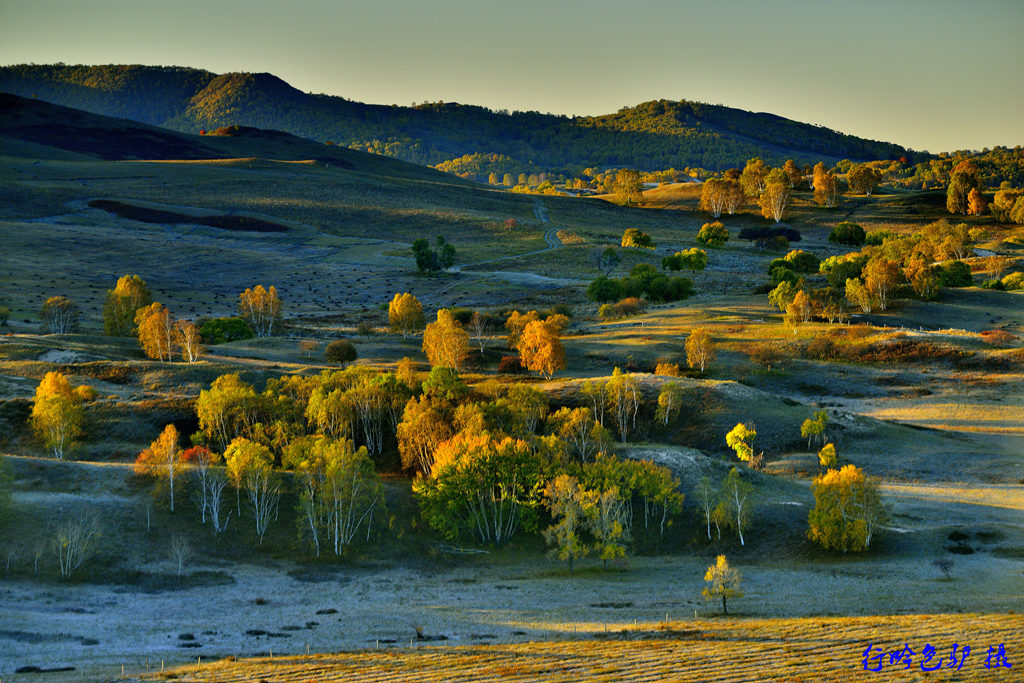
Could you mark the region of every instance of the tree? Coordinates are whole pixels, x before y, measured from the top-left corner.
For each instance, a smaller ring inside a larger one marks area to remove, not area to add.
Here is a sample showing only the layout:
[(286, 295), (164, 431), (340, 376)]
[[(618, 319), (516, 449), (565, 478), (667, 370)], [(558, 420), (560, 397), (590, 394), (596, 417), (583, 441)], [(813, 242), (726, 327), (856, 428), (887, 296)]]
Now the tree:
[(793, 159), (788, 159), (784, 164), (782, 168), (788, 182), (788, 185), (791, 190), (802, 182), (804, 176), (803, 172), (796, 164)]
[(48, 372), (41, 381), (36, 391), (30, 419), (31, 426), (57, 459), (63, 459), (64, 455), (84, 433), (84, 413), (80, 398), (72, 389), (66, 376), (58, 372)]
[[(716, 492), (708, 477), (704, 476), (698, 483), (694, 490), (694, 494), (699, 504), (699, 508), (706, 525), (708, 540), (712, 539), (710, 528), (712, 521), (714, 521), (714, 512), (716, 505)], [(721, 537), (719, 528), (719, 538)]]
[(697, 328), (692, 331), (685, 344), (688, 366), (692, 369), (698, 369), (702, 374), (715, 359), (715, 348), (709, 331), (705, 328)]
[(135, 461), (135, 470), (136, 474), (166, 479), (168, 487), (171, 513), (175, 508), (175, 483), (178, 477), (187, 465), (182, 456), (182, 452), (179, 446), (179, 432), (173, 424), (168, 424), (156, 440), (151, 443), (149, 448), (142, 451)]
[(824, 409), (819, 411), (814, 411), (811, 417), (805, 419), (801, 426), (801, 436), (807, 439), (808, 449), (810, 449), (813, 441), (823, 445), (826, 437), (825, 432), (828, 421), (828, 414)]
[(791, 302), (787, 305), (783, 323), (792, 328), (795, 334), (798, 326), (811, 320), (813, 316), (813, 309), (809, 295), (802, 289), (796, 293)]
[(71, 332), (77, 325), (79, 314), (77, 307), (71, 300), (63, 296), (55, 296), (47, 299), (41, 309), (41, 316), (46, 332), (53, 334), (66, 334)]
[(175, 325), (174, 320), (170, 313), (162, 304), (155, 302), (136, 311), (135, 322), (140, 344), (147, 357), (158, 360), (171, 362), (175, 340)]
[(835, 446), (831, 443), (827, 443), (818, 451), (819, 467), (827, 470), (836, 468), (837, 463), (837, 454)]
[(747, 161), (746, 165), (740, 177), (739, 182), (746, 196), (758, 197), (765, 188), (765, 181), (768, 174), (768, 168), (760, 158), (754, 158)]
[(727, 445), (735, 451), (739, 460), (750, 463), (753, 456), (753, 444), (756, 437), (756, 431), (752, 423), (738, 423), (726, 436)]
[(881, 173), (875, 169), (865, 164), (856, 164), (848, 171), (847, 178), (851, 189), (856, 193), (871, 196), (880, 184), (882, 179)]
[(712, 218), (718, 219), (726, 207), (729, 194), (728, 181), (724, 179), (710, 178), (703, 183), (699, 206), (700, 210), (705, 211), (710, 214)]
[(396, 293), (388, 307), (388, 318), (390, 330), (394, 333), (400, 333), (406, 338), (411, 334), (423, 329), (425, 321), (422, 306), (417, 298), (410, 293)]
[(324, 356), (328, 362), (340, 364), (342, 366), (356, 360), (358, 356), (356, 348), (351, 342), (341, 339), (337, 339), (328, 343), (325, 349)]
[(710, 223), (705, 223), (696, 236), (696, 241), (709, 247), (716, 248), (722, 247), (729, 238), (729, 232), (722, 223), (717, 221)]
[(733, 215), (745, 204), (745, 196), (744, 191), (739, 181), (733, 178), (726, 178), (724, 182), (726, 195), (725, 202), (725, 210), (729, 215)]
[(67, 579), (88, 559), (95, 553), (95, 540), (99, 530), (98, 522), (94, 516), (85, 516), (65, 520), (57, 526), (52, 542), (52, 548), (57, 558), (59, 570), (62, 578)]
[(222, 457), (217, 453), (203, 446), (195, 446), (183, 451), (180, 456), (180, 461), (189, 469), (199, 491), (198, 503), (201, 514), (201, 522), (205, 525), (210, 507), (210, 491), (214, 468), (222, 462)]
[(436, 322), (428, 324), (424, 330), (422, 348), (432, 367), (446, 367), (458, 370), (469, 351), (469, 335), (455, 319), (451, 311), (447, 309), (440, 309), (437, 313), (437, 318)]
[(488, 314), (478, 311), (474, 311), (468, 326), (469, 332), (479, 348), (480, 353), (484, 352), (487, 339), (490, 335), (491, 331), (491, 320)]
[(828, 208), (834, 208), (838, 202), (838, 180), (832, 172), (826, 169), (824, 163), (820, 162), (814, 166), (812, 185), (814, 192), (814, 199), (817, 204), (824, 205)]
[(621, 239), (621, 247), (625, 248), (644, 249), (649, 249), (653, 250), (656, 246), (653, 242), (652, 237), (648, 234), (643, 232), (636, 228), (629, 228), (625, 230)]
[(978, 188), (971, 188), (968, 194), (967, 203), (968, 207), (967, 214), (974, 216), (979, 216), (983, 214), (987, 206), (986, 202), (982, 194)]
[(413, 484), (413, 491), (429, 524), (447, 537), (470, 536), (482, 543), (500, 545), (508, 542), (521, 528), (531, 532), (536, 529), (537, 509), (541, 504), (546, 467), (542, 459), (526, 441), (509, 438), (495, 438), (488, 434), (473, 434), (461, 432), (440, 446), (435, 453), (435, 461), (429, 477), (418, 477)]
[(617, 486), (611, 486), (602, 490), (584, 490), (582, 498), (582, 505), (587, 527), (594, 539), (594, 550), (606, 569), (609, 560), (626, 557), (626, 544), (630, 539), (628, 524), (629, 509)]
[(682, 403), (683, 389), (679, 382), (671, 381), (662, 385), (658, 398), (658, 408), (656, 412), (656, 417), (663, 420), (663, 422), (667, 427), (672, 417), (673, 413), (680, 409)]
[(179, 533), (172, 536), (171, 542), (170, 553), (177, 566), (177, 575), (180, 579), (184, 563), (188, 561), (193, 555), (193, 550), (186, 534)]
[(673, 256), (663, 258), (662, 263), (663, 269), (678, 271), (682, 269), (688, 269), (695, 273), (706, 268), (708, 260), (707, 255), (705, 251), (697, 248), (692, 248), (675, 253)]
[(199, 429), (207, 438), (218, 443), (220, 449), (226, 449), (227, 445), (236, 437), (251, 433), (254, 426), (259, 420), (259, 397), (252, 386), (243, 382), (238, 374), (227, 374), (219, 377), (212, 383), (210, 389), (201, 391), (195, 403), (195, 408), (199, 423)]
[(545, 540), (552, 546), (551, 554), (561, 561), (568, 561), (569, 571), (573, 571), (575, 559), (586, 556), (588, 549), (582, 537), (582, 532), (585, 526), (585, 511), (582, 491), (576, 478), (566, 474), (561, 474), (547, 483), (544, 492), (544, 501), (554, 523), (544, 531)]
[(642, 186), (640, 174), (636, 169), (619, 169), (616, 174), (614, 186), (616, 195), (627, 205), (632, 205), (637, 203), (642, 200)]
[(784, 173), (779, 169), (773, 169), (767, 176), (759, 199), (762, 215), (767, 219), (772, 219), (777, 223), (784, 219), (790, 196), (790, 186)]
[(403, 468), (409, 470), (417, 470), (426, 476), (430, 475), (434, 460), (434, 453), (439, 445), (453, 436), (452, 427), (430, 397), (423, 396), (419, 398), (414, 397), (409, 400), (404, 409), (402, 420), (398, 425), (396, 435)]
[(520, 355), (523, 364), (528, 370), (535, 371), (550, 379), (556, 371), (564, 369), (566, 364), (564, 347), (561, 343), (559, 333), (554, 325), (549, 320), (534, 320), (527, 324), (518, 340), (516, 348)]
[(132, 334), (134, 328), (135, 314), (138, 309), (151, 303), (152, 299), (146, 283), (137, 275), (123, 275), (117, 282), (114, 290), (108, 290), (103, 310), (104, 326), (105, 334), (112, 336), (128, 336)]
[(619, 264), (621, 262), (621, 258), (614, 247), (608, 247), (598, 253), (597, 262), (598, 269), (603, 272), (606, 277), (610, 275)]
[(238, 437), (230, 443), (224, 454), (227, 474), (236, 489), (244, 490), (254, 518), (256, 534), (261, 545), (271, 518), (276, 510), (280, 491), (279, 479), (273, 469), (273, 455), (267, 447), (253, 442), (243, 437)]
[(194, 322), (186, 320), (179, 320), (174, 322), (174, 342), (181, 351), (183, 359), (190, 363), (196, 362), (205, 350), (201, 340), (198, 326)]
[(261, 284), (253, 288), (248, 288), (239, 295), (238, 306), (239, 314), (251, 328), (257, 338), (272, 336), (275, 325), (281, 321), (282, 303), (274, 286), (267, 289)]
[(720, 498), (729, 514), (728, 519), (728, 525), (734, 527), (737, 532), (742, 545), (744, 545), (743, 530), (748, 527), (752, 511), (753, 504), (752, 502), (753, 486), (743, 480), (737, 468), (733, 467), (723, 482)]
[(801, 290), (795, 283), (787, 279), (783, 279), (779, 283), (768, 295), (768, 299), (769, 303), (777, 307), (781, 312), (785, 312), (796, 296)]
[(454, 264), (456, 252), (455, 247), (447, 242), (443, 236), (436, 236), (435, 246), (432, 250), (427, 239), (421, 238), (414, 241), (412, 249), (419, 272), (432, 272), (449, 268)]
[(708, 585), (702, 590), (702, 594), (706, 600), (712, 600), (719, 596), (722, 598), (723, 614), (727, 614), (727, 598), (742, 598), (743, 594), (740, 588), (742, 576), (739, 570), (730, 567), (725, 555), (719, 555), (716, 559), (716, 563), (708, 568), (703, 579)]
[(602, 451), (609, 440), (608, 431), (591, 415), (591, 409), (583, 407), (577, 408), (571, 408), (564, 406), (548, 418), (547, 427), (550, 432), (566, 442), (570, 447), (580, 462), (586, 462), (592, 459), (596, 453)]
[(639, 411), (641, 399), (639, 382), (632, 373), (622, 371), (616, 367), (610, 380), (606, 383), (605, 387), (608, 403), (615, 414), (619, 433), (622, 443), (626, 443), (628, 434), (636, 428), (636, 417)]
[(830, 233), (828, 238), (829, 242), (857, 246), (864, 244), (866, 238), (866, 234), (862, 226), (851, 222), (844, 221), (839, 223)]
[(838, 470), (832, 469), (814, 479), (813, 491), (816, 505), (809, 513), (808, 538), (827, 549), (835, 549), (844, 552), (859, 552), (868, 548), (875, 532), (885, 518), (885, 512), (875, 484), (868, 479), (860, 469), (851, 464)]
[(845, 295), (847, 300), (850, 304), (859, 306), (863, 313), (870, 313), (877, 302), (871, 291), (866, 288), (861, 280), (857, 278), (850, 278), (846, 280)]
[(980, 195), (982, 186), (978, 167), (970, 160), (963, 160), (956, 165), (952, 172), (947, 190), (947, 210), (953, 214), (967, 214), (970, 210), (970, 194), (973, 189)]
[(902, 278), (902, 274), (897, 261), (884, 258), (875, 258), (868, 262), (863, 271), (864, 283), (865, 288), (870, 292), (874, 299), (878, 301), (880, 310), (885, 310), (887, 302), (893, 289), (898, 285)]

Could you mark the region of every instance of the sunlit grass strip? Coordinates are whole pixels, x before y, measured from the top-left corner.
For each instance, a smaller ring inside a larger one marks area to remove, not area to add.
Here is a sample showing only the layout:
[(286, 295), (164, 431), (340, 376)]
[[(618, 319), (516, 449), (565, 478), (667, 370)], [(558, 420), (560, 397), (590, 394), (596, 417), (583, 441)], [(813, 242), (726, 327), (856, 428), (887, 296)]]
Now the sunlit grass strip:
[[(308, 656), (267, 658), (187, 666), (162, 674), (143, 676), (143, 680), (177, 679), (229, 683), (256, 681), (358, 681), (364, 683), (391, 681), (429, 682), (440, 681), (783, 681), (840, 680), (854, 675), (869, 680), (897, 680), (966, 681), (1007, 680), (1010, 669), (992, 670), (983, 667), (988, 646), (1005, 643), (1011, 663), (1017, 658), (1023, 666), (1024, 618), (1017, 615), (952, 615), (948, 614), (835, 618), (741, 619), (620, 625), (582, 639), (474, 646), (406, 648)], [(863, 670), (862, 657), (868, 642), (888, 652), (909, 644), (917, 653), (928, 643), (947, 656), (954, 642), (971, 646), (971, 654), (959, 672), (946, 668), (926, 674), (916, 667), (908, 671), (886, 664), (878, 675)]]

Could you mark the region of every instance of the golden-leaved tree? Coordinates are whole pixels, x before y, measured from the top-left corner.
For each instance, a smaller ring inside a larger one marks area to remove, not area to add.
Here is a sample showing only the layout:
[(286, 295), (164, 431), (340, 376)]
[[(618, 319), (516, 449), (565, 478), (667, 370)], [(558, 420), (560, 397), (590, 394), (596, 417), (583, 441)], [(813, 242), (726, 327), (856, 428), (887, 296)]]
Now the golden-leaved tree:
[(277, 507), (280, 490), (280, 479), (273, 469), (273, 455), (267, 447), (239, 436), (230, 443), (224, 454), (227, 475), (237, 490), (245, 492), (254, 520), (257, 537), (261, 544), (272, 517)]
[(717, 597), (721, 597), (723, 610), (723, 614), (727, 614), (727, 598), (739, 598), (744, 596), (740, 589), (742, 576), (738, 570), (729, 566), (725, 555), (718, 555), (714, 565), (709, 566), (705, 574), (704, 580), (708, 585), (702, 590), (702, 594), (706, 600), (711, 600)]
[(85, 417), (80, 394), (73, 390), (66, 376), (58, 372), (47, 372), (37, 388), (30, 418), (31, 426), (57, 459), (63, 459), (65, 454), (84, 432)]
[(417, 298), (410, 293), (396, 293), (394, 297), (389, 304), (388, 311), (389, 327), (393, 333), (401, 333), (405, 338), (423, 328), (425, 321), (422, 306)]
[(469, 335), (448, 309), (440, 309), (437, 313), (437, 318), (436, 322), (428, 324), (424, 330), (422, 348), (432, 367), (446, 367), (458, 370), (469, 351)]
[(844, 553), (862, 551), (868, 548), (879, 526), (885, 521), (886, 513), (875, 484), (865, 476), (862, 470), (851, 464), (838, 469), (829, 469), (826, 473), (815, 478), (813, 488), (815, 506), (809, 513), (807, 537), (825, 548), (839, 550)]
[(706, 328), (697, 328), (689, 335), (685, 344), (685, 348), (687, 356), (687, 363), (690, 368), (699, 370), (703, 374), (707, 368), (715, 360), (715, 354), (714, 345), (710, 334)]
[(169, 311), (161, 303), (155, 302), (136, 311), (135, 322), (141, 347), (149, 358), (170, 362), (173, 358), (173, 353), (176, 342), (176, 335), (175, 322)]
[(116, 336), (128, 336), (132, 334), (136, 311), (152, 302), (148, 286), (138, 275), (123, 275), (117, 282), (113, 290), (108, 290), (103, 310), (104, 330), (107, 335)]
[(537, 372), (550, 379), (556, 371), (564, 369), (566, 364), (564, 347), (561, 342), (558, 328), (549, 320), (535, 320), (528, 323), (519, 338), (516, 348), (520, 355), (523, 365), (529, 370)]

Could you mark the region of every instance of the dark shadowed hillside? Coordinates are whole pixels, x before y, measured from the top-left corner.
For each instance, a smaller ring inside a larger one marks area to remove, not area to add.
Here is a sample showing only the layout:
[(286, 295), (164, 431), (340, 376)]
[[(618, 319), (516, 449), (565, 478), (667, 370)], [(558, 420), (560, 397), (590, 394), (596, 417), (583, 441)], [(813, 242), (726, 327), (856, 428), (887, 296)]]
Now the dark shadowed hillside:
[(648, 169), (696, 167), (716, 169), (742, 165), (756, 155), (775, 165), (790, 157), (806, 162), (822, 159), (892, 159), (908, 154), (906, 149), (893, 144), (868, 140), (772, 115), (686, 101), (652, 101), (605, 116), (571, 118), (535, 112), (496, 112), (480, 107), (445, 102), (408, 107), (363, 104), (339, 97), (302, 93), (271, 74), (234, 73), (221, 75), (182, 67), (19, 65), (0, 68), (0, 90), (112, 116), (123, 117), (192, 133), (234, 124), (286, 131), (304, 137), (430, 165), (476, 153), (507, 155), (524, 169), (531, 167), (563, 173), (577, 173), (585, 167), (632, 166)]

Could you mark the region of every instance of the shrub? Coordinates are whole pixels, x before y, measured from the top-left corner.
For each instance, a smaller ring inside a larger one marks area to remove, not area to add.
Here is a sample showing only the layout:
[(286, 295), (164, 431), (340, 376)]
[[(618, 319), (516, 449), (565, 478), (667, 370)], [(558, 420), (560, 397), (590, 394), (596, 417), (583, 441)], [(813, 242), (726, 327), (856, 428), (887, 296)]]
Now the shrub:
[(1012, 273), (1004, 277), (1001, 281), (1002, 287), (1006, 290), (1019, 290), (1024, 289), (1024, 272), (1015, 272), (1017, 273)]
[(328, 362), (343, 364), (356, 360), (357, 356), (357, 352), (355, 347), (350, 341), (339, 339), (331, 342), (327, 345), (324, 355)]
[(212, 345), (253, 338), (254, 334), (251, 328), (241, 317), (220, 317), (211, 319), (200, 319), (199, 324), (203, 344)]
[(621, 241), (622, 248), (631, 248), (654, 249), (655, 245), (650, 235), (641, 231), (636, 228), (629, 228), (624, 231)]
[(596, 279), (588, 286), (587, 293), (587, 297), (593, 301), (602, 302), (606, 302), (615, 301), (621, 298), (622, 290), (622, 286), (619, 280), (612, 279), (607, 277), (601, 276)]
[(618, 302), (615, 306), (620, 317), (626, 317), (642, 313), (646, 307), (646, 302), (639, 298), (635, 297), (628, 297)]
[(998, 279), (991, 279), (983, 282), (980, 286), (984, 289), (988, 289), (1000, 291), (1005, 290), (1003, 283)]
[(775, 368), (783, 369), (788, 363), (789, 359), (786, 348), (777, 343), (763, 342), (753, 346), (749, 352), (749, 358), (754, 362), (769, 370)]
[(618, 318), (618, 313), (614, 304), (606, 303), (601, 305), (598, 311), (599, 320), (606, 321), (614, 320)]
[(787, 238), (781, 235), (777, 235), (767, 238), (755, 240), (755, 244), (758, 248), (770, 251), (784, 251), (789, 248), (789, 242)]
[(517, 356), (503, 356), (499, 362), (497, 369), (498, 373), (505, 374), (521, 374), (525, 372), (525, 368), (522, 364), (521, 359)]
[(982, 341), (994, 345), (1003, 346), (1007, 346), (1016, 341), (1017, 337), (1008, 331), (1000, 329), (982, 330), (981, 335)]
[(959, 260), (953, 260), (942, 263), (940, 267), (939, 277), (942, 286), (947, 287), (967, 287), (973, 285), (973, 279), (971, 273), (970, 266), (963, 261)]
[(796, 284), (800, 277), (790, 268), (782, 266), (774, 269), (770, 273), (772, 285), (776, 287), (783, 282), (787, 282), (792, 284)]
[(710, 223), (705, 223), (701, 228), (696, 238), (696, 241), (709, 247), (718, 248), (722, 246), (729, 238), (729, 232), (725, 227), (723, 223), (718, 221)]
[(880, 246), (887, 239), (893, 237), (893, 233), (886, 230), (879, 230), (877, 231), (871, 231), (867, 233), (864, 240), (864, 244), (875, 246)]
[(866, 235), (864, 230), (860, 225), (850, 222), (843, 222), (838, 224), (831, 232), (828, 238), (831, 243), (844, 244), (858, 246), (865, 243)]
[(819, 260), (817, 256), (812, 253), (802, 250), (793, 250), (787, 254), (784, 260), (787, 262), (794, 271), (802, 273), (813, 273), (818, 271), (819, 265)]
[(468, 326), (473, 315), (473, 310), (465, 307), (454, 307), (448, 309), (456, 321), (460, 323), (463, 327)]
[(663, 376), (678, 377), (682, 376), (682, 372), (679, 364), (662, 361), (658, 361), (654, 370), (654, 374)]

